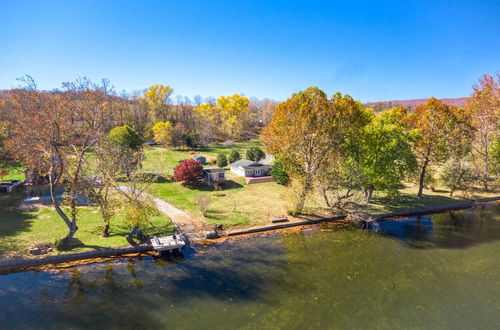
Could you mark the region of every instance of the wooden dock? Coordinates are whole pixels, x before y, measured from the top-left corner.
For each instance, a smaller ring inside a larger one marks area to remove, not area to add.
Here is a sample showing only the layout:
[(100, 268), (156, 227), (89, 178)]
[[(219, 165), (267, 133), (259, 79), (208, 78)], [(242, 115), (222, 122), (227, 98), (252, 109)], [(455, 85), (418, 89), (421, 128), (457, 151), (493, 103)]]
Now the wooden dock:
[(159, 237), (160, 238), (155, 237), (150, 240), (152, 246), (155, 251), (162, 252), (170, 252), (179, 251), (186, 246), (186, 238), (182, 235), (171, 235), (173, 236)]

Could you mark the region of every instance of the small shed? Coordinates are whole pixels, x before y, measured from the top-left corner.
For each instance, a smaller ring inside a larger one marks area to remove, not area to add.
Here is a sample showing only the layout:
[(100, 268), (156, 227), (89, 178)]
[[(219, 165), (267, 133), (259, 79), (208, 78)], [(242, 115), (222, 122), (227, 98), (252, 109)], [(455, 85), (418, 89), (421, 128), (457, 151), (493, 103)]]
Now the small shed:
[(206, 168), (204, 169), (203, 170), (203, 180), (206, 184), (211, 185), (216, 185), (223, 184), (225, 181), (225, 174), (223, 169), (219, 168)]
[(202, 165), (206, 165), (206, 157), (204, 156), (199, 155), (195, 155), (191, 158), (197, 161)]

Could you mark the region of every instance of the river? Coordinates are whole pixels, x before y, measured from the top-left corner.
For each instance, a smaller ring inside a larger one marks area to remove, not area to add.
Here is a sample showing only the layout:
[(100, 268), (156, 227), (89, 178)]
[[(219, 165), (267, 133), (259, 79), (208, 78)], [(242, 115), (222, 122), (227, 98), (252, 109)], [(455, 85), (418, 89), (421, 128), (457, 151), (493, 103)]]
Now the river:
[(0, 329), (96, 329), (135, 329), (139, 328), (168, 329), (403, 329), (500, 329), (500, 204), (493, 204), (471, 211), (463, 211), (373, 224), (371, 230), (335, 227), (327, 225), (309, 227), (290, 233), (275, 233), (230, 240), (217, 244), (185, 251), (184, 256), (167, 260), (148, 257), (132, 260), (117, 260), (80, 266), (62, 271), (32, 271), (0, 276)]

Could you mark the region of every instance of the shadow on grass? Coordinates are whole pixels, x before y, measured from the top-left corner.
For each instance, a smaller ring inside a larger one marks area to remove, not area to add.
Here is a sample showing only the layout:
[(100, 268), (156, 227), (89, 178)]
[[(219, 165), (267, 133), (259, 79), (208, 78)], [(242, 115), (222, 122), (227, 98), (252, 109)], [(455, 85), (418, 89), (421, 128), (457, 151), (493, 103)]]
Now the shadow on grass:
[[(183, 186), (185, 187), (192, 190), (205, 191), (209, 192), (214, 191), (214, 187), (208, 185), (203, 183), (197, 183), (199, 184), (191, 185), (187, 185)], [(226, 180), (225, 183), (221, 192), (225, 191), (226, 190), (234, 189), (243, 188), (243, 185), (232, 180)]]
[(458, 202), (460, 199), (447, 196), (435, 195), (424, 195), (420, 200), (416, 195), (402, 194), (398, 198), (392, 199), (385, 197), (374, 197), (370, 203), (370, 204), (379, 205), (384, 207), (390, 211), (398, 211), (406, 209), (435, 206), (440, 205), (444, 205)]
[[(0, 239), (4, 240), (6, 244), (0, 243), (0, 253), (10, 250), (16, 246), (15, 237), (19, 234), (28, 230), (34, 217), (30, 212), (23, 211), (16, 209), (17, 205), (23, 196), (21, 192), (14, 194), (4, 194), (0, 195)], [(13, 242), (9, 242), (9, 237), (12, 237)]]

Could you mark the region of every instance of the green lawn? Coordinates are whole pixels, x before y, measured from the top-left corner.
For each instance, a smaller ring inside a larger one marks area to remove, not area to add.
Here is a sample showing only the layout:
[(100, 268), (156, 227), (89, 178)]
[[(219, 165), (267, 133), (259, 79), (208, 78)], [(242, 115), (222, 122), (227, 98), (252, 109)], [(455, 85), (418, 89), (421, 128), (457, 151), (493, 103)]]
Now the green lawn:
[(201, 183), (194, 186), (184, 186), (180, 183), (176, 182), (169, 182), (152, 184), (150, 192), (154, 195), (199, 218), (203, 218), (197, 204), (197, 197), (201, 195), (209, 195), (211, 201), (205, 221), (215, 224), (222, 224), (227, 227), (242, 225), (256, 225), (269, 222), (269, 217), (285, 213), (285, 203), (282, 199), (281, 196), (284, 191), (284, 187), (274, 183), (265, 183), (249, 185), (245, 184), (243, 178), (226, 171), (226, 177), (228, 180), (223, 191), (213, 191), (213, 188)]
[[(58, 238), (64, 237), (68, 229), (52, 207), (42, 207), (33, 211), (22, 211), (15, 208), (22, 194), (14, 195), (0, 195), (0, 211), (2, 215), (0, 222), (0, 255), (13, 253), (27, 256), (27, 248), (35, 242), (45, 243), (49, 242), (53, 243)], [(112, 220), (110, 229), (111, 237), (101, 238), (103, 223), (96, 207), (79, 207), (78, 229), (75, 237), (82, 241), (82, 246), (74, 247), (72, 251), (82, 251), (102, 248), (127, 246), (128, 244), (125, 238), (130, 229), (125, 224), (123, 217), (118, 215)], [(170, 233), (173, 229), (170, 219), (165, 216), (158, 216), (151, 219), (151, 223)]]
[(220, 144), (214, 144), (208, 148), (200, 149), (186, 149), (178, 150), (165, 148), (161, 146), (153, 146), (145, 147), (145, 158), (142, 169), (143, 172), (171, 172), (179, 163), (182, 160), (190, 158), (194, 155), (202, 155), (207, 157), (207, 162), (211, 159), (215, 159), (220, 152), (224, 152), (228, 156), (232, 150), (237, 150), (244, 159), (245, 157), (246, 150), (251, 147), (263, 147), (259, 140), (251, 140), (244, 142), (236, 142), (234, 145), (226, 147)]
[(0, 163), (0, 168), (6, 169), (9, 173), (9, 174), (1, 178), (0, 177), (0, 181), (19, 180), (23, 181), (25, 177), (24, 174), (24, 168), (20, 166), (14, 166), (7, 164)]

